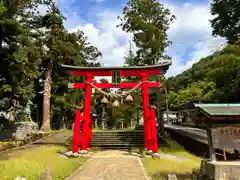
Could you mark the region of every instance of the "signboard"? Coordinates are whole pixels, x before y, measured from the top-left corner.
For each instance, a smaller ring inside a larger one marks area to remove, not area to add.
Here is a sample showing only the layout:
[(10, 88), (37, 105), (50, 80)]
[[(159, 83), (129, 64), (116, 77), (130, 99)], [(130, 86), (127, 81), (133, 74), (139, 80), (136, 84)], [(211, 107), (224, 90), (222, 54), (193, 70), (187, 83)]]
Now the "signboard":
[(120, 71), (112, 71), (112, 84), (117, 85), (118, 85), (122, 82), (121, 81)]
[(211, 129), (212, 138), (213, 146), (214, 148), (225, 149), (231, 149), (240, 150), (240, 126), (229, 126), (227, 127), (223, 127), (215, 128)]

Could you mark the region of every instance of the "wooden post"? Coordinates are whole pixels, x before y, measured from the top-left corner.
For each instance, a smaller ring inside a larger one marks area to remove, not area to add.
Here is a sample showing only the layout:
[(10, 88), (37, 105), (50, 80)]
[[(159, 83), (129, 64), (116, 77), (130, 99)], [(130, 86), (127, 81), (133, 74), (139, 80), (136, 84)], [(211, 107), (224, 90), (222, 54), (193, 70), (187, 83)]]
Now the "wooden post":
[(89, 125), (90, 125), (89, 132), (88, 144), (88, 148), (91, 148), (92, 136), (92, 118), (90, 115), (90, 119), (88, 120), (90, 120)]
[(74, 123), (73, 136), (72, 151), (72, 152), (76, 153), (74, 152), (78, 152), (78, 147), (80, 139), (79, 134), (80, 136), (80, 119), (81, 115), (80, 110), (76, 110), (75, 113), (75, 119)]
[(158, 142), (157, 138), (156, 123), (156, 115), (155, 110), (156, 109), (152, 108), (150, 110), (150, 119), (151, 135), (151, 149), (153, 153), (157, 153), (158, 151)]
[(215, 151), (213, 147), (212, 136), (211, 129), (212, 125), (209, 121), (207, 124), (207, 137), (208, 141), (209, 153), (210, 160), (214, 162), (216, 161), (216, 156)]
[(160, 133), (160, 134), (164, 139), (165, 137), (165, 132), (164, 123), (163, 112), (161, 108), (160, 101), (160, 92), (161, 94), (160, 87), (157, 92), (157, 115), (158, 129), (158, 133)]
[(226, 161), (227, 160), (226, 153), (226, 149), (224, 147), (223, 152), (224, 160)]
[[(148, 85), (147, 87), (146, 83), (142, 83), (141, 88), (142, 86), (142, 101), (144, 112), (144, 145), (145, 149), (149, 149), (149, 139), (148, 135), (149, 131), (149, 123), (146, 122), (149, 121), (149, 102), (148, 89)], [(148, 80), (148, 76), (145, 74), (141, 74), (140, 78), (141, 82), (143, 82)]]
[(88, 148), (89, 144), (90, 128), (91, 120), (90, 116), (91, 108), (91, 100), (92, 86), (89, 84), (87, 83), (92, 83), (93, 79), (93, 76), (91, 74), (87, 74), (86, 78), (85, 91), (84, 111), (83, 118), (84, 116), (83, 120), (82, 133), (82, 137), (81, 150), (86, 150)]

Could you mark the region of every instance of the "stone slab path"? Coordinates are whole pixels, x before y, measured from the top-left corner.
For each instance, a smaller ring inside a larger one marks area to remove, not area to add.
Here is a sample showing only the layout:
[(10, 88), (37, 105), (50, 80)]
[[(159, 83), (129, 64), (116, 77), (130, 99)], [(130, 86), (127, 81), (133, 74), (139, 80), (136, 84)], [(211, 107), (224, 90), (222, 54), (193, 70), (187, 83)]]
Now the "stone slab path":
[(78, 169), (68, 178), (65, 180), (148, 180), (148, 176), (147, 178), (144, 168), (139, 157), (128, 155), (127, 152), (121, 151), (117, 151), (113, 150), (111, 151), (103, 151), (95, 153), (83, 166)]

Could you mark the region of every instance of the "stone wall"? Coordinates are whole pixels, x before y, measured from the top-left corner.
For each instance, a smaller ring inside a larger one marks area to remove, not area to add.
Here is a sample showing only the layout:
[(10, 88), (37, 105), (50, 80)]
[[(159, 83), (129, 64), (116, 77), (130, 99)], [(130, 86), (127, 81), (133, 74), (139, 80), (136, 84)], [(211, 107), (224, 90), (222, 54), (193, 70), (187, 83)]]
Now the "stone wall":
[(13, 134), (13, 139), (16, 140), (24, 140), (31, 137), (32, 135), (37, 133), (38, 131), (38, 125), (34, 122), (16, 122), (14, 123)]
[(0, 141), (15, 140), (19, 141), (26, 140), (26, 139), (31, 137), (31, 135), (37, 133), (38, 131), (38, 125), (34, 122), (12, 122), (5, 120), (7, 121), (2, 121), (0, 125), (1, 126), (0, 133)]
[(240, 178), (240, 170), (239, 172), (240, 166), (240, 161), (220, 161), (216, 162), (202, 161), (202, 170), (203, 174), (205, 174), (209, 176), (211, 180), (239, 180)]

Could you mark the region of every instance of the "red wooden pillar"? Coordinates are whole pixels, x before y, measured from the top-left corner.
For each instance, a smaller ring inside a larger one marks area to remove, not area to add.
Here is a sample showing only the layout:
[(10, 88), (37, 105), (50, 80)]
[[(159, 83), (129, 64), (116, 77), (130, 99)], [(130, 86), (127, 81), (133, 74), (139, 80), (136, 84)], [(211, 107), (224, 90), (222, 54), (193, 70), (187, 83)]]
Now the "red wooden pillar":
[(78, 152), (79, 138), (80, 140), (79, 134), (80, 136), (80, 121), (81, 115), (80, 110), (76, 110), (75, 113), (75, 118), (74, 125), (73, 136), (72, 151), (72, 152), (76, 153), (74, 152)]
[[(149, 134), (150, 136), (149, 131), (150, 133), (149, 128), (150, 128), (149, 125), (149, 100), (148, 91), (148, 87), (146, 83), (144, 83), (141, 85), (142, 89), (142, 102), (144, 110), (144, 148), (149, 149), (149, 138), (150, 140)], [(147, 81), (148, 80), (148, 76), (145, 74), (141, 74), (140, 78), (141, 82)]]
[(151, 118), (150, 116), (151, 122), (150, 120), (151, 132), (151, 149), (153, 153), (157, 153), (158, 151), (158, 143), (157, 136), (156, 121), (156, 115), (155, 110), (156, 109), (152, 108), (150, 110), (150, 114)]
[(90, 115), (90, 120), (89, 124), (90, 126), (89, 131), (89, 135), (88, 144), (87, 148), (91, 148), (92, 136), (92, 118)]
[(92, 86), (87, 83), (92, 83), (93, 79), (93, 78), (92, 74), (87, 74), (86, 78), (85, 91), (85, 96), (84, 107), (83, 118), (84, 116), (82, 131), (82, 137), (81, 150), (85, 150), (87, 149), (89, 144), (90, 126), (91, 120), (90, 116), (91, 108), (91, 100)]

